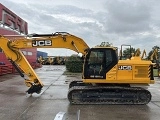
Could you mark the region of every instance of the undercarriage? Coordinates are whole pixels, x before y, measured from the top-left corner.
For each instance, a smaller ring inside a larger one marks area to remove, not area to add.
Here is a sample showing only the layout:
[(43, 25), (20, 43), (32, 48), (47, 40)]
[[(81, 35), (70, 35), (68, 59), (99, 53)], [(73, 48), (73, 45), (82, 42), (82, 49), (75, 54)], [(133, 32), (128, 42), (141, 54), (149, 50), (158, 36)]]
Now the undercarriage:
[(86, 84), (81, 81), (74, 81), (70, 83), (70, 86), (68, 94), (68, 100), (69, 100), (71, 104), (118, 104), (137, 105), (143, 105), (149, 103), (151, 99), (151, 95), (149, 91), (140, 87), (131, 87), (128, 85), (120, 85), (122, 84), (116, 85), (111, 84), (101, 85), (96, 85), (94, 86), (90, 84)]

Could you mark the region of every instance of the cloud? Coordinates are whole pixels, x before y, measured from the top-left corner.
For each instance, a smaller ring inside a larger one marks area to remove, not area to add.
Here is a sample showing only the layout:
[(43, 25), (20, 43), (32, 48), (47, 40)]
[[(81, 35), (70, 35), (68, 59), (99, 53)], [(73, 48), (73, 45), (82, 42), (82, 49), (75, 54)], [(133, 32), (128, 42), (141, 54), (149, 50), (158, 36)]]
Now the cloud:
[[(102, 0), (101, 1), (93, 0), (92, 2), (84, 0), (78, 1), (80, 0), (72, 0), (64, 1), (60, 0), (55, 2), (52, 0), (45, 0), (47, 1), (39, 0), (40, 1), (26, 0), (28, 1), (22, 0), (10, 1), (2, 0), (1, 4), (3, 4), (17, 14), (22, 18), (28, 22), (29, 33), (52, 33), (60, 31), (68, 32), (82, 38), (91, 47), (99, 44), (104, 41), (109, 42), (118, 47), (122, 44), (129, 44), (137, 48), (141, 48), (142, 49), (147, 48), (148, 50), (154, 46), (155, 44), (160, 45), (159, 39), (160, 35), (159, 36), (160, 30), (160, 18), (159, 11), (160, 3), (159, 1), (151, 0), (146, 1), (146, 0)], [(58, 52), (54, 50), (50, 52), (52, 50), (47, 50), (49, 52), (54, 54), (58, 53)], [(64, 52), (59, 52), (59, 53), (63, 53)]]
[(127, 1), (113, 0), (115, 1), (110, 1), (106, 3), (107, 16), (106, 24), (107, 32), (112, 33), (123, 34), (128, 33), (132, 34), (134, 33), (148, 31), (151, 29), (149, 25), (151, 18), (150, 9), (151, 9), (149, 5), (147, 4), (145, 4), (141, 1), (133, 1), (131, 4), (131, 1)]

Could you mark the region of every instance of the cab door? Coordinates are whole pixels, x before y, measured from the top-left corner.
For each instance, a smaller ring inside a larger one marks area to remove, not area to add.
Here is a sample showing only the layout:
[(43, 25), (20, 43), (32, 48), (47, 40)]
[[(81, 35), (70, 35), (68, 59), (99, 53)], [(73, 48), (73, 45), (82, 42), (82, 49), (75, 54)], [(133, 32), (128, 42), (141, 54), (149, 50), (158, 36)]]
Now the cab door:
[(91, 48), (87, 55), (86, 56), (84, 67), (84, 78), (87, 79), (106, 79), (106, 73), (118, 63), (118, 60), (117, 55), (115, 50), (111, 48)]

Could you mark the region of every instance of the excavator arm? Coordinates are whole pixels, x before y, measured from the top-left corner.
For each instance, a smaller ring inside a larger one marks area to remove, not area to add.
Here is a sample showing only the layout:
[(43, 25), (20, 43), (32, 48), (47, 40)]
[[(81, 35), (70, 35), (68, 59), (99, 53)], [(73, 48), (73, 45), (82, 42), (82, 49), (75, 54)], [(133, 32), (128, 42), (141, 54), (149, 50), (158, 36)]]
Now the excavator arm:
[[(23, 54), (20, 49), (25, 48), (65, 48), (70, 49), (78, 53), (83, 53), (81, 54), (86, 55), (89, 48), (87, 44), (80, 38), (65, 32), (57, 32), (53, 34), (36, 34), (28, 35), (24, 37), (20, 36), (0, 36), (0, 47), (4, 52), (7, 58), (12, 64), (24, 79), (25, 81), (26, 86), (30, 87), (27, 91), (28, 94), (36, 93), (40, 93), (43, 86), (43, 84), (41, 80), (38, 77)], [(11, 40), (10, 40), (6, 37), (14, 37), (17, 39)]]

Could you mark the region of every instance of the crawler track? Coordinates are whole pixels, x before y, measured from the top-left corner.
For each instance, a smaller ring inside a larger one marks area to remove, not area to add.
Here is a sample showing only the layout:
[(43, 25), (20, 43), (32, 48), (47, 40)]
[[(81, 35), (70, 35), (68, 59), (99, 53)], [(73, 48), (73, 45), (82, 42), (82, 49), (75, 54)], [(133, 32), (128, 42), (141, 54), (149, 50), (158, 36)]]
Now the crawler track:
[(69, 100), (71, 104), (119, 104), (140, 105), (149, 103), (151, 99), (151, 95), (149, 91), (139, 87), (128, 87), (110, 86), (94, 86), (88, 85), (86, 86), (73, 86), (69, 89), (68, 96), (68, 100)]

